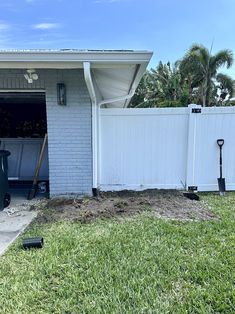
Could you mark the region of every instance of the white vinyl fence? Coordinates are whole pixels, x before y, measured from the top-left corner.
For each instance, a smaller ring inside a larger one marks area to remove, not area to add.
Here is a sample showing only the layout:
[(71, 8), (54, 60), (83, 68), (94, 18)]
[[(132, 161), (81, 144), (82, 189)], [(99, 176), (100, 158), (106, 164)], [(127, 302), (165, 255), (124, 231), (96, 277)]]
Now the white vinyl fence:
[(223, 138), (225, 142), (223, 148), (223, 176), (225, 177), (227, 190), (235, 190), (235, 107), (218, 107), (204, 108), (190, 104), (188, 108), (180, 108), (104, 109), (100, 109), (99, 170), (99, 183), (101, 190), (118, 190), (129, 189), (138, 190), (150, 188), (169, 189), (186, 189), (193, 186), (197, 187), (198, 191), (218, 191), (217, 179), (219, 175), (219, 150), (216, 139)]

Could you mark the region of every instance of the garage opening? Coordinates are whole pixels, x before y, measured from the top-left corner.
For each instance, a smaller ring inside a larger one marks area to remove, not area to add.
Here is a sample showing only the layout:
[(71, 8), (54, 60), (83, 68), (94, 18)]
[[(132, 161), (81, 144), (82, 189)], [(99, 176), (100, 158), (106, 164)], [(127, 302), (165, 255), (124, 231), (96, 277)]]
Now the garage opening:
[[(8, 171), (8, 175), (10, 187), (17, 195), (17, 191), (23, 196), (22, 192), (25, 192), (25, 197), (27, 197), (27, 193), (32, 184), (44, 137), (47, 132), (46, 99), (45, 101), (45, 92), (0, 92), (0, 149), (8, 150), (11, 154), (8, 160), (9, 167)], [(40, 168), (39, 177), (39, 183), (43, 182), (44, 186), (48, 187), (49, 172), (48, 167), (48, 159), (47, 144), (43, 156), (43, 160)]]

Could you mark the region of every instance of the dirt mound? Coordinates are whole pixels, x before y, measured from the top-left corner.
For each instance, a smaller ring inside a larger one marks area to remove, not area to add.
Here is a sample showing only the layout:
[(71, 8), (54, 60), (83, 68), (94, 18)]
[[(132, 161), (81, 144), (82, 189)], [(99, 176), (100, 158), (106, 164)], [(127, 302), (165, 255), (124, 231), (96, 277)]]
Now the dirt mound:
[(190, 219), (201, 220), (213, 219), (217, 217), (205, 207), (207, 206), (201, 201), (197, 201), (191, 200), (185, 197), (182, 192), (174, 190), (146, 190), (139, 192), (132, 191), (110, 192), (101, 192), (99, 197), (93, 198), (74, 199), (70, 198), (54, 198), (49, 200), (45, 203), (36, 220), (39, 223), (44, 223), (62, 220), (78, 221), (83, 223), (87, 223), (98, 218), (106, 218), (124, 216), (131, 216), (144, 211), (150, 211), (156, 213), (157, 216), (173, 219), (177, 219), (186, 220)]
[(175, 190), (147, 190), (139, 192), (132, 191), (110, 192), (101, 192), (98, 198), (93, 198), (74, 199), (68, 198), (54, 198), (47, 201), (37, 218), (37, 222), (44, 223), (61, 220), (78, 221), (83, 223), (87, 223), (98, 218), (106, 218), (124, 216), (131, 216), (144, 211), (150, 211), (154, 213), (158, 216), (173, 219), (190, 220), (188, 219), (203, 220), (213, 219), (217, 217), (205, 207), (207, 206), (201, 201), (194, 201), (184, 197), (183, 193)]

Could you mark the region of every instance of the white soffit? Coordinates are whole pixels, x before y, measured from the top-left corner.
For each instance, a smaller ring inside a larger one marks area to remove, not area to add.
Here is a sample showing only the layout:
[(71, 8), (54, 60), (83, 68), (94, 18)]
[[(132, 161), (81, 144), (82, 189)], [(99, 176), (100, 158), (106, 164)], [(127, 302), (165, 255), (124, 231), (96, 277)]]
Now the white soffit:
[[(104, 100), (123, 96), (128, 94), (130, 90), (136, 70), (136, 65), (128, 68), (122, 68), (112, 69), (114, 68), (93, 69), (92, 72), (96, 83), (102, 98)], [(124, 102), (117, 102), (111, 106), (122, 106)]]

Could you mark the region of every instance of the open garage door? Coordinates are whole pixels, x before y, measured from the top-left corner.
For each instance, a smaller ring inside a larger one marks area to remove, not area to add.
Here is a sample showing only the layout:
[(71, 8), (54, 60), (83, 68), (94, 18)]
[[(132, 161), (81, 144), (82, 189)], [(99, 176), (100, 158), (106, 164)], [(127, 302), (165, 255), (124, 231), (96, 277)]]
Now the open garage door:
[[(36, 164), (38, 159), (44, 136), (47, 131), (46, 102), (44, 92), (16, 92), (2, 91), (0, 94), (0, 140), (1, 142), (0, 149), (5, 149), (10, 151), (11, 155), (9, 158), (9, 180), (28, 181), (33, 180)], [(40, 172), (39, 180), (49, 180), (48, 161), (48, 157), (47, 148), (46, 148)]]

